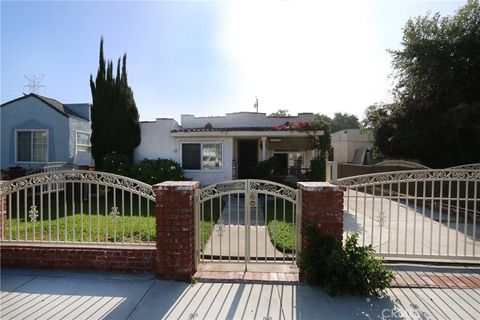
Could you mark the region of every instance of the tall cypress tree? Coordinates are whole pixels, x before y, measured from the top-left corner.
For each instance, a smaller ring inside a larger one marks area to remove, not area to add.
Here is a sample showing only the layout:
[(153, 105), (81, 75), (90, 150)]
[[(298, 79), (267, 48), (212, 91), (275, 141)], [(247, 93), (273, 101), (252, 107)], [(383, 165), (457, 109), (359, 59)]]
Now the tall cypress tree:
[(117, 62), (116, 77), (113, 76), (113, 61), (105, 62), (103, 51), (103, 36), (100, 42), (100, 61), (96, 79), (94, 84), (92, 75), (90, 78), (90, 83), (93, 103), (92, 110), (92, 155), (98, 168), (102, 169), (102, 160), (108, 153), (115, 152), (125, 155), (128, 159), (132, 160), (135, 147), (139, 145), (141, 140), (139, 121), (139, 114), (134, 100), (132, 88), (128, 85), (126, 67), (126, 54), (123, 55), (122, 67), (120, 70), (120, 58)]
[(106, 129), (105, 125), (106, 103), (107, 90), (106, 87), (106, 63), (104, 58), (103, 43), (103, 36), (100, 41), (99, 67), (95, 81), (93, 83), (93, 76), (90, 74), (90, 86), (92, 94), (91, 124), (92, 132), (91, 136), (92, 154), (97, 166), (100, 167), (102, 159), (106, 153), (105, 143)]

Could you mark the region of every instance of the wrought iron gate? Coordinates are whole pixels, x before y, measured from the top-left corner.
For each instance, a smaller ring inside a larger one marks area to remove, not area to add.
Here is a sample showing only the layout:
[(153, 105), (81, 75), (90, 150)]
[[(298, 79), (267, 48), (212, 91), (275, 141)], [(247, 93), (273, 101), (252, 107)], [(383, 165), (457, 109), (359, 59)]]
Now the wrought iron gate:
[(196, 226), (196, 248), (197, 262), (245, 263), (245, 267), (250, 263), (278, 263), (295, 264), (297, 255), (300, 249), (300, 233), (301, 209), (298, 190), (273, 182), (261, 180), (231, 180), (211, 185), (197, 191), (195, 216)]
[(432, 260), (446, 260), (450, 262), (469, 260), (478, 262), (480, 255), (480, 226), (478, 210), (480, 206), (480, 171), (470, 164), (468, 170), (455, 168), (438, 170), (415, 170), (379, 173), (338, 179), (338, 184), (346, 187), (344, 205), (344, 231), (346, 235), (355, 232), (359, 234), (359, 240), (362, 245), (372, 245), (378, 254), (387, 258), (417, 261), (421, 259)]

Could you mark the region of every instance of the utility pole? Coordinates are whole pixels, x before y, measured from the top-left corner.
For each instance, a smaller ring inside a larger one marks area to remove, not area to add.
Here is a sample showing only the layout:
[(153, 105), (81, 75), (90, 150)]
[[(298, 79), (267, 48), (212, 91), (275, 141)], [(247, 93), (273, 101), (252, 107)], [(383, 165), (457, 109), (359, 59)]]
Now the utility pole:
[(45, 76), (46, 75), (43, 74), (39, 75), (24, 75), (28, 82), (28, 84), (24, 86), (24, 88), (28, 88), (28, 93), (31, 93), (38, 94), (40, 90), (40, 88), (45, 88), (45, 85), (42, 85), (41, 82), (44, 78)]
[(254, 108), (256, 108), (256, 112), (258, 113), (258, 97), (257, 96), (255, 97), (256, 101), (254, 105)]

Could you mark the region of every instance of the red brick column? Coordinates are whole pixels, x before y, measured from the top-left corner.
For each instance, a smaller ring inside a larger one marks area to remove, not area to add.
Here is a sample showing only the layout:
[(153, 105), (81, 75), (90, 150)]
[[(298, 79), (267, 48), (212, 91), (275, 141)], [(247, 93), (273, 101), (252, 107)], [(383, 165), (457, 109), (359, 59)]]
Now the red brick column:
[[(302, 222), (312, 225), (316, 228), (321, 236), (331, 235), (342, 240), (343, 230), (343, 191), (341, 187), (325, 182), (297, 182), (301, 193), (302, 204)], [(306, 242), (302, 231), (302, 246), (308, 245)]]
[(194, 226), (195, 191), (199, 186), (199, 182), (191, 181), (167, 181), (153, 186), (156, 197), (157, 240), (157, 249), (155, 265), (155, 271), (157, 278), (162, 279), (181, 280), (190, 281), (195, 272), (195, 248), (194, 237), (195, 233)]

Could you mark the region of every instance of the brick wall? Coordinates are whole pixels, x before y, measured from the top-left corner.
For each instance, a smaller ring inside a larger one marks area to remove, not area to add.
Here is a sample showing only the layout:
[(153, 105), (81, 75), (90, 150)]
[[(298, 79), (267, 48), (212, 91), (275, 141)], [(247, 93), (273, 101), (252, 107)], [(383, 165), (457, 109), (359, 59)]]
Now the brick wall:
[(99, 246), (74, 245), (40, 244), (14, 244), (2, 243), (0, 248), (1, 258), (1, 266), (12, 268), (53, 269), (104, 271), (116, 272), (145, 273), (154, 271), (155, 251), (155, 247), (151, 246)]
[(198, 182), (185, 181), (176, 182), (168, 181), (160, 184), (154, 185), (154, 191), (156, 195), (157, 240), (157, 251), (155, 267), (155, 271), (157, 278), (164, 279), (181, 280), (190, 281), (195, 271), (195, 248), (194, 225), (195, 191), (199, 186)]
[[(298, 186), (300, 190), (302, 198), (302, 217), (303, 223), (307, 223), (313, 225), (317, 230), (320, 235), (331, 235), (341, 239), (343, 234), (343, 190), (338, 186), (324, 182), (299, 182)], [(304, 239), (302, 235), (302, 242)]]

